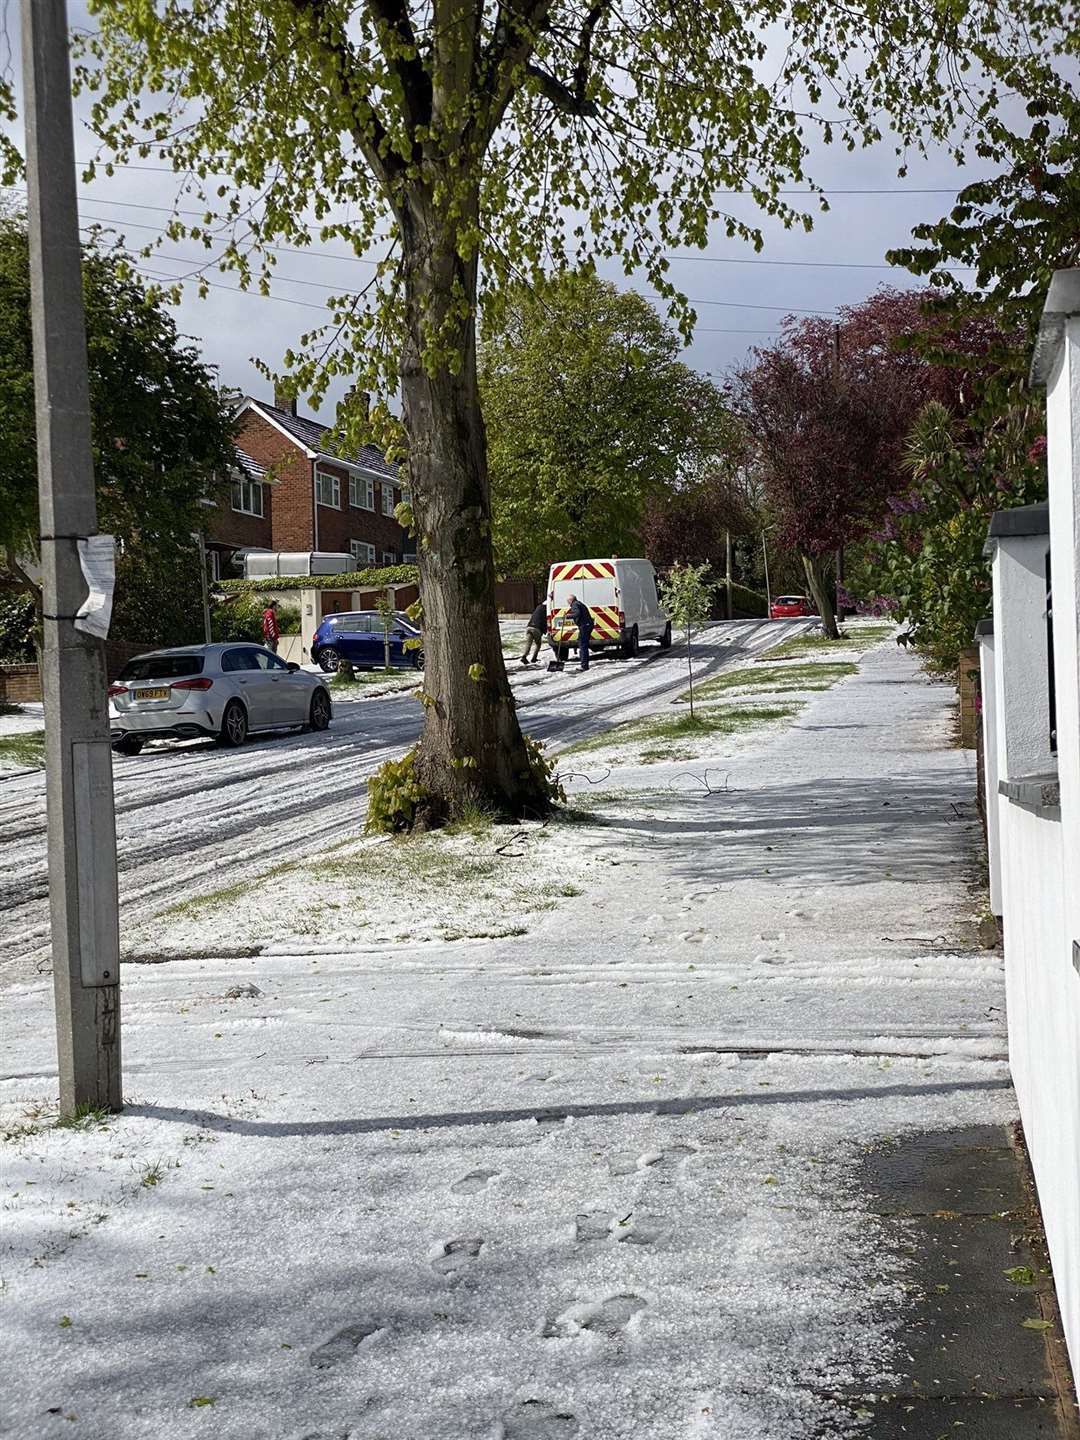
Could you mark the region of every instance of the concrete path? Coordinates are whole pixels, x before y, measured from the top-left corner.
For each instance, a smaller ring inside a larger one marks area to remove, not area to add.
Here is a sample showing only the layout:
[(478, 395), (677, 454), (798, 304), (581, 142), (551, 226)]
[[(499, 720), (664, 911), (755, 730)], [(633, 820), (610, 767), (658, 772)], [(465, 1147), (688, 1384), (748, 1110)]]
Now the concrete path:
[[(791, 729), (738, 754), (612, 773), (577, 822), (525, 841), (513, 862), (565, 883), (570, 897), (525, 936), (495, 941), (318, 951), (288, 943), (250, 959), (129, 967), (124, 1002), (129, 1109), (101, 1131), (30, 1133), (13, 1141), (6, 1257), (10, 1383), (0, 1401), (0, 1433), (27, 1440), (63, 1435), (282, 1440), (564, 1440), (817, 1440), (1068, 1435), (1055, 1384), (1056, 1319), (1008, 1130), (1017, 1115), (1006, 1068), (1000, 956), (974, 947), (980, 901), (970, 758), (951, 744), (950, 697), (890, 644), (868, 654), (859, 673), (811, 701)], [(53, 1069), (44, 989), (12, 989), (0, 1095), (14, 1105), (48, 1092)]]

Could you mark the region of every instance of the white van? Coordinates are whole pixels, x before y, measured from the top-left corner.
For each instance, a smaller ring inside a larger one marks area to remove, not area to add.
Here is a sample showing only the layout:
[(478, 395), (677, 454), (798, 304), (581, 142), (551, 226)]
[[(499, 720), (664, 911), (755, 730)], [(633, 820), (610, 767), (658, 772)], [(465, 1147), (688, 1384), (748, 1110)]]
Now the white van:
[(647, 560), (611, 557), (557, 562), (550, 567), (546, 600), (549, 637), (560, 659), (565, 659), (570, 649), (577, 647), (577, 628), (565, 619), (570, 596), (574, 595), (587, 606), (595, 619), (589, 650), (618, 647), (625, 658), (636, 655), (640, 641), (656, 640), (663, 649), (671, 645), (671, 621), (659, 605), (654, 567)]

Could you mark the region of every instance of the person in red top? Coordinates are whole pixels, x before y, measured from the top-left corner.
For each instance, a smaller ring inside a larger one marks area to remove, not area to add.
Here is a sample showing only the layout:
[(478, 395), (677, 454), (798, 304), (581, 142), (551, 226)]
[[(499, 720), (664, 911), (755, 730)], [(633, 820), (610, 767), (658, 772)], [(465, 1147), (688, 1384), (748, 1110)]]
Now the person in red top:
[(276, 613), (278, 601), (274, 600), (269, 603), (262, 616), (262, 624), (265, 647), (273, 652), (277, 653), (279, 637), (279, 630)]

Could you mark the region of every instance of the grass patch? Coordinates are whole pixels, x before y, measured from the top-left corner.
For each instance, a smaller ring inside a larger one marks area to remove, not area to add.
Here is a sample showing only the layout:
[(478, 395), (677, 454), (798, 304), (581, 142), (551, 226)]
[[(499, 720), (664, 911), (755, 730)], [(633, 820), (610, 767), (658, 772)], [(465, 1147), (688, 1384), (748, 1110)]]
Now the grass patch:
[(256, 876), (251, 877), (172, 905), (159, 912), (160, 918), (185, 917), (195, 917), (205, 911), (228, 903), (263, 885), (269, 879), (298, 868), (300, 861), (282, 863)]
[(420, 672), (393, 667), (388, 670), (382, 668), (366, 671), (356, 670), (351, 680), (339, 671), (326, 678), (332, 694), (344, 697), (352, 690), (371, 686), (396, 684), (400, 689), (420, 684)]
[(714, 707), (691, 715), (687, 713), (675, 717), (653, 716), (625, 723), (612, 729), (577, 742), (562, 753), (578, 752), (652, 742), (643, 754), (653, 754), (658, 758), (691, 758), (693, 751), (673, 754), (668, 744), (661, 750), (655, 742), (677, 742), (681, 740), (700, 739), (712, 735), (729, 735), (777, 720), (789, 718), (798, 712), (799, 705), (781, 705), (731, 708)]
[[(695, 699), (706, 699), (735, 690), (754, 689), (771, 692), (810, 690), (825, 690), (838, 680), (856, 672), (859, 666), (853, 661), (826, 661), (787, 665), (782, 670), (762, 669), (755, 666), (728, 672), (695, 686)], [(681, 703), (689, 699), (689, 690), (677, 697)]]
[(43, 768), (45, 763), (45, 730), (39, 730), (0, 737), (0, 767), (15, 768)]
[(831, 651), (850, 650), (862, 651), (878, 643), (892, 633), (895, 628), (890, 622), (849, 628), (844, 637), (838, 640), (832, 640), (820, 634), (802, 634), (791, 638), (761, 656), (759, 664), (810, 654), (825, 655)]
[(84, 1131), (105, 1127), (111, 1116), (111, 1112), (103, 1107), (94, 1107), (89, 1104), (78, 1105), (71, 1115), (58, 1118), (54, 1128)]

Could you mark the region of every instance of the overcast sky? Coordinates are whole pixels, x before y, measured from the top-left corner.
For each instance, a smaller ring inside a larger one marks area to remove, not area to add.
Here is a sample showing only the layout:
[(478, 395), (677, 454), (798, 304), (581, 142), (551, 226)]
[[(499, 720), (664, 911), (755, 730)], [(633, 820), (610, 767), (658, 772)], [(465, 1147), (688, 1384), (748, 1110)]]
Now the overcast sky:
[[(910, 160), (906, 177), (897, 180), (895, 158), (888, 143), (854, 155), (835, 147), (819, 147), (808, 169), (829, 193), (831, 212), (817, 217), (811, 235), (764, 220), (765, 248), (757, 257), (747, 244), (719, 235), (701, 257), (672, 261), (671, 278), (696, 303), (700, 326), (684, 358), (696, 368), (720, 378), (756, 345), (769, 343), (785, 313), (794, 310), (832, 311), (837, 305), (856, 303), (884, 284), (906, 286), (913, 278), (884, 264), (885, 250), (908, 242), (913, 225), (945, 214), (958, 189), (982, 172), (958, 168), (944, 149), (933, 152), (927, 161)], [(237, 291), (235, 277), (213, 274), (217, 286), (204, 301), (190, 291), (176, 311), (179, 328), (197, 342), (207, 362), (218, 365), (221, 383), (258, 395), (269, 395), (269, 386), (251, 362), (258, 356), (274, 367), (303, 331), (318, 324), (325, 286), (342, 292), (368, 271), (336, 245), (304, 255), (281, 256), (272, 299)], [(134, 246), (144, 244), (166, 224), (177, 186), (170, 174), (138, 167), (79, 186), (82, 223), (103, 222)], [(162, 254), (180, 259), (144, 262), (159, 273), (182, 274), (185, 255), (204, 263), (202, 247), (167, 242)], [(18, 81), (18, 11), (14, 0), (0, 0), (12, 48), (12, 64)], [(97, 146), (77, 114), (76, 152), (80, 160), (94, 154)], [(724, 197), (734, 214), (752, 220), (755, 208), (749, 196)], [(70, 3), (72, 20), (85, 21), (80, 3)], [(628, 285), (610, 265), (601, 272)], [(329, 393), (332, 402), (346, 387), (343, 383)]]

